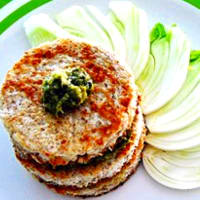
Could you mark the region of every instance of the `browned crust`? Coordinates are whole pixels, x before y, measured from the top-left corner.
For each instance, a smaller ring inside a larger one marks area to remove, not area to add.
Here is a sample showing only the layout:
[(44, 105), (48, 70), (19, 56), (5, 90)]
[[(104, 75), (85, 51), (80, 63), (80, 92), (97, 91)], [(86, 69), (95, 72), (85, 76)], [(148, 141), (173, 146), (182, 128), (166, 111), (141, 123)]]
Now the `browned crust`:
[[(40, 174), (46, 174), (47, 172), (51, 174), (53, 177), (60, 178), (62, 179), (63, 177), (67, 178), (71, 176), (73, 176), (74, 173), (79, 173), (85, 176), (98, 173), (99, 172), (102, 170), (102, 163), (104, 163), (104, 161), (101, 161), (95, 164), (95, 166), (93, 163), (84, 166), (78, 165), (74, 168), (73, 169), (69, 168), (64, 168), (66, 167), (59, 168), (59, 172), (58, 173), (57, 168), (52, 168), (52, 166), (48, 164), (41, 164), (35, 161), (32, 157), (33, 156), (25, 156), (25, 158), (23, 154), (21, 154), (20, 149), (17, 148), (19, 147), (14, 146), (15, 152), (17, 158), (24, 167), (28, 170), (31, 168), (33, 168)], [(132, 142), (135, 140), (136, 134), (136, 128), (138, 117), (138, 113), (135, 117), (135, 119), (132, 125), (131, 133), (130, 142), (126, 144), (126, 146), (118, 152), (115, 158), (111, 158), (114, 159), (119, 159), (125, 156), (127, 156), (130, 149), (133, 144)]]
[[(117, 188), (129, 179), (129, 178), (136, 170), (138, 166), (141, 155), (144, 145), (144, 141), (146, 133), (146, 128), (144, 128), (142, 137), (140, 139), (138, 147), (136, 148), (131, 160), (123, 166), (123, 167), (120, 172), (116, 174), (112, 177), (99, 180), (96, 184), (92, 184), (85, 188), (79, 188), (72, 186), (63, 186), (55, 185), (54, 183), (50, 183), (43, 180), (39, 177), (35, 177), (41, 182), (44, 183), (47, 187), (55, 192), (60, 194), (63, 195), (69, 195), (86, 198), (87, 197), (99, 196), (107, 193)], [(95, 195), (95, 193), (87, 195), (87, 194), (82, 195), (81, 192), (89, 188), (91, 190), (97, 188), (97, 190), (99, 186), (100, 188)], [(108, 183), (113, 182), (113, 186), (112, 186), (105, 191), (106, 184), (110, 184)], [(120, 175), (124, 173), (125, 170), (129, 170), (127, 174), (128, 175), (126, 175), (120, 179)], [(116, 184), (115, 182), (116, 179)]]
[(135, 164), (135, 162), (138, 159), (136, 166), (134, 166), (125, 178), (126, 179), (122, 179), (119, 183), (115, 185), (110, 189), (106, 191), (101, 192), (96, 195), (79, 195), (78, 193), (84, 190), (86, 188), (81, 188), (61, 186), (53, 184), (46, 182), (39, 177), (35, 177), (38, 178), (40, 182), (44, 183), (48, 188), (59, 194), (64, 195), (70, 195), (78, 197), (84, 197), (82, 198), (100, 196), (116, 189), (120, 186), (124, 184), (136, 171), (138, 166), (139, 166), (139, 162), (141, 157), (141, 153), (143, 149), (144, 145), (144, 140), (146, 131), (144, 128), (144, 132), (142, 137), (141, 138), (138, 146), (134, 153), (133, 157), (132, 158), (129, 162), (125, 164), (119, 173), (110, 178), (106, 178), (97, 182), (98, 183), (89, 186), (88, 188), (92, 189), (94, 188), (102, 185), (102, 188), (106, 187), (104, 186), (103, 185), (112, 181), (114, 180), (112, 179), (118, 179), (118, 176), (125, 170)]
[[(126, 181), (128, 181), (131, 176), (136, 172), (138, 167), (139, 167), (139, 164), (141, 160), (140, 159), (136, 166), (126, 178), (127, 179), (125, 180), (119, 184), (111, 189), (111, 190), (104, 192), (100, 193), (102, 194), (94, 195), (77, 195), (67, 194), (67, 191), (66, 194), (61, 194), (63, 193), (58, 192), (58, 188), (61, 186), (50, 184), (46, 182), (39, 177), (37, 177), (33, 175), (38, 181), (44, 184), (51, 190), (56, 193), (60, 194), (61, 195), (69, 195), (74, 197), (89, 198), (94, 197), (98, 197), (113, 191), (117, 189), (119, 189), (117, 188), (125, 184)], [(111, 179), (114, 178), (113, 176)]]
[[(14, 149), (15, 149), (17, 155), (19, 155), (19, 157), (25, 160), (33, 160), (33, 162), (37, 161), (36, 165), (41, 166), (46, 166), (44, 165), (54, 168), (51, 164), (52, 163), (43, 163), (41, 158), (39, 154), (26, 152), (23, 148), (13, 141), (12, 141), (14, 145)], [(129, 130), (127, 130), (123, 133), (123, 137), (127, 137), (126, 136), (129, 131), (132, 131), (130, 140), (133, 141), (135, 140), (136, 134), (133, 133), (134, 129), (136, 132), (135, 128), (137, 123), (138, 117), (139, 112), (137, 108), (136, 110), (136, 114), (131, 126)], [(80, 159), (75, 162), (69, 162), (66, 166), (69, 164), (74, 164), (78, 163), (79, 164), (86, 163), (92, 159), (87, 155), (83, 156), (85, 155), (81, 156), (78, 158)], [(123, 156), (128, 149), (130, 148), (130, 144), (128, 144), (124, 150), (119, 152), (117, 156), (118, 157)], [(108, 148), (103, 150), (103, 151), (101, 156), (98, 157), (103, 157), (104, 153), (109, 149), (111, 149), (111, 147)], [(141, 102), (140, 101), (140, 96), (139, 94), (138, 99), (137, 106), (139, 106)], [(112, 150), (114, 150), (116, 145), (117, 145), (117, 141), (112, 148)], [(39, 166), (38, 170), (40, 168)], [(81, 161), (82, 159), (82, 163)]]
[[(94, 89), (94, 94), (99, 92), (104, 93), (107, 100), (101, 105), (95, 103), (96, 96), (91, 94), (88, 101), (89, 106), (92, 111), (97, 113), (106, 120), (110, 121), (109, 125), (98, 128), (93, 128), (90, 130), (83, 132), (80, 138), (78, 138), (80, 144), (85, 146), (82, 147), (84, 152), (92, 152), (89, 150), (96, 147), (100, 148), (103, 146), (112, 147), (113, 143), (109, 145), (105, 145), (111, 136), (116, 135), (115, 142), (120, 133), (121, 129), (130, 127), (132, 120), (130, 112), (134, 111), (134, 107), (130, 109), (131, 100), (137, 96), (137, 92), (132, 84), (132, 77), (110, 54), (88, 44), (81, 42), (81, 43), (66, 39), (61, 39), (52, 43), (48, 43), (37, 48), (32, 49), (26, 52), (24, 56), (14, 66), (8, 73), (7, 75), (1, 91), (2, 95), (3, 106), (7, 101), (6, 93), (8, 92), (16, 91), (28, 98), (35, 107), (42, 106), (40, 101), (42, 92), (42, 78), (49, 75), (52, 69), (44, 70), (41, 71), (38, 69), (45, 66), (44, 59), (48, 61), (52, 60), (58, 55), (66, 54), (72, 58), (76, 58), (81, 67), (85, 69), (90, 75), (96, 84), (102, 84), (105, 79), (110, 80), (111, 86), (106, 92), (96, 85)], [(41, 163), (48, 161), (54, 166), (61, 165), (65, 165), (71, 160), (69, 159), (75, 160), (75, 156), (72, 158), (65, 158), (61, 156), (60, 151), (64, 154), (68, 151), (67, 148), (72, 143), (68, 137), (61, 135), (56, 138), (60, 146), (57, 148), (60, 153), (55, 154), (48, 150), (48, 148), (43, 146), (43, 142), (36, 142), (32, 139), (40, 137), (35, 137), (28, 141), (29, 137), (21, 135), (19, 144), (23, 148), (28, 150), (31, 152), (37, 152), (37, 149), (40, 149), (39, 154), (41, 154), (41, 160), (35, 159)], [(3, 120), (11, 135), (16, 132), (21, 133), (20, 130), (16, 130), (15, 123), (18, 118), (18, 114), (10, 116), (8, 119)], [(114, 101), (111, 97), (118, 85), (122, 85), (122, 94), (119, 98), (119, 106), (115, 106)], [(103, 68), (97, 61), (98, 55), (102, 54), (104, 56), (102, 60), (106, 63)], [(51, 124), (47, 124), (50, 126), (56, 126), (61, 123), (58, 118)], [(130, 118), (129, 120), (122, 121), (125, 112)], [(100, 133), (100, 137), (94, 137), (92, 133), (96, 133)], [(84, 154), (77, 149), (77, 156)], [(34, 148), (28, 146), (32, 141)], [(123, 125), (126, 121), (128, 126), (124, 128)], [(83, 116), (87, 113), (82, 108)], [(123, 78), (119, 78), (119, 74), (122, 74)], [(27, 72), (31, 74), (30, 76), (26, 76)], [(34, 147), (40, 144), (39, 148)], [(101, 151), (94, 154), (100, 154), (102, 150)], [(71, 154), (66, 153), (66, 157)], [(48, 121), (44, 117), (44, 121)], [(23, 124), (23, 119), (19, 119), (22, 121)]]
[[(86, 163), (92, 160), (86, 157), (82, 157), (82, 159), (85, 161), (81, 162), (70, 162), (66, 165), (57, 166), (55, 167), (50, 164), (52, 163), (45, 163), (41, 164), (42, 162), (41, 158), (40, 158), (39, 154), (29, 153), (28, 152), (24, 154), (23, 149), (21, 149), (21, 147), (16, 144), (14, 144), (13, 147), (14, 147), (17, 158), (20, 160), (20, 159), (24, 161), (24, 164), (26, 161), (24, 160), (31, 161), (35, 165), (40, 172), (43, 172), (43, 168), (47, 168), (51, 170), (51, 169), (54, 170), (54, 169), (67, 167), (68, 165), (72, 165), (77, 164), (77, 166), (82, 166), (82, 164), (88, 164)], [(116, 157), (117, 158), (121, 157), (126, 154), (126, 152), (130, 149), (131, 143), (128, 143), (125, 148), (118, 153)], [(126, 136), (129, 131), (132, 131), (133, 128), (130, 129), (125, 131), (123, 137), (127, 137)], [(134, 141), (136, 134), (132, 133), (131, 137), (130, 138), (131, 141)], [(104, 156), (104, 153), (109, 149), (105, 149), (105, 151), (103, 151), (101, 156), (99, 156), (99, 158)], [(112, 150), (114, 151), (115, 149), (115, 145)], [(117, 145), (117, 144), (118, 143), (114, 144)]]

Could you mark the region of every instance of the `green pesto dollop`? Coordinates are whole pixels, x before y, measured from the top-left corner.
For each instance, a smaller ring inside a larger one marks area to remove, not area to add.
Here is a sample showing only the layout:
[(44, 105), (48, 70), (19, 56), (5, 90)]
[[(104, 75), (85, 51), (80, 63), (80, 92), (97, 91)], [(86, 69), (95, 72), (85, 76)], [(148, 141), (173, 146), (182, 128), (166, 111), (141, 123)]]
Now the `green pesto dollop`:
[(68, 68), (64, 70), (59, 70), (55, 72), (54, 72), (48, 77), (44, 80), (43, 85), (43, 91), (42, 102), (45, 108), (45, 110), (55, 115), (58, 115), (63, 114), (67, 111), (77, 107), (84, 103), (90, 94), (93, 86), (93, 82), (91, 78), (87, 72), (81, 68), (79, 67), (76, 67), (72, 68)]

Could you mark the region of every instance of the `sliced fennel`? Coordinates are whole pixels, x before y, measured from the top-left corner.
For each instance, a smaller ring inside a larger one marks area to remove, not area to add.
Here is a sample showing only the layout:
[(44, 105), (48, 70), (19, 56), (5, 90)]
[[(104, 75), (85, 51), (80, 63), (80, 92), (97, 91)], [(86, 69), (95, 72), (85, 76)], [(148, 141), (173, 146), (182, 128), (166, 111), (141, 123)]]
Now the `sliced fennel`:
[(179, 189), (189, 189), (196, 188), (200, 186), (200, 153), (199, 148), (185, 150), (183, 151), (176, 151), (168, 152), (157, 149), (149, 145), (147, 145), (143, 153), (143, 163), (146, 170), (149, 174), (151, 176), (157, 181), (162, 184), (169, 187)]
[(111, 39), (107, 35), (99, 24), (98, 25), (93, 17), (94, 16), (89, 15), (87, 11), (81, 7), (79, 6), (73, 6), (69, 8), (68, 8), (59, 14), (57, 15), (56, 19), (59, 25), (65, 30), (76, 37), (84, 39), (97, 45), (99, 45), (106, 49), (110, 51), (114, 51), (113, 45)]
[(149, 59), (147, 65), (137, 82), (143, 94), (142, 106), (144, 114), (149, 114), (158, 110), (168, 102), (175, 96), (182, 86), (185, 80), (187, 73), (187, 68), (189, 64), (190, 43), (184, 33), (178, 27), (173, 25), (169, 30), (166, 30), (164, 26), (160, 24), (156, 24), (152, 31), (150, 36), (151, 40), (151, 47)]
[(136, 79), (137, 79), (143, 70), (145, 66), (148, 59), (149, 53), (149, 38), (148, 34), (149, 34), (147, 21), (147, 17), (144, 11), (135, 7), (131, 2), (127, 1), (112, 1), (109, 5), (110, 9), (110, 13), (109, 14), (110, 18), (124, 38), (126, 45), (126, 53), (127, 51), (126, 61), (131, 68), (134, 75)]
[[(191, 54), (190, 64), (188, 68), (188, 74), (183, 86), (176, 96), (169, 101), (166, 105), (156, 112), (146, 116), (146, 120), (147, 126), (150, 132), (155, 135), (149, 135), (149, 142), (151, 137), (151, 142), (156, 139), (158, 143), (160, 138), (163, 142), (168, 140), (172, 140), (177, 142), (183, 139), (191, 139), (194, 141), (194, 145), (198, 143), (198, 141), (195, 141), (195, 136), (200, 135), (200, 131), (198, 129), (198, 125), (200, 122), (200, 51), (192, 51)], [(192, 142), (190, 145), (188, 140), (188, 146), (192, 145)], [(155, 137), (157, 133), (159, 137)], [(193, 139), (191, 138), (195, 135)]]
[(69, 37), (69, 34), (60, 27), (52, 20), (50, 19), (48, 15), (41, 13), (41, 14), (30, 16), (32, 17), (28, 18), (24, 24), (25, 32), (28, 39), (32, 47), (37, 46), (42, 43), (44, 42), (56, 40), (54, 39), (59, 38), (64, 38)]
[(103, 15), (100, 11), (100, 10), (93, 6), (89, 5), (87, 7), (86, 5), (86, 10), (88, 13), (96, 22), (101, 28), (107, 36), (108, 37), (113, 48), (113, 51), (117, 57), (117, 59), (118, 59), (124, 63), (125, 63), (126, 53), (126, 48), (124, 40), (122, 36), (115, 26), (112, 23), (109, 19), (109, 18)]
[(200, 131), (199, 129), (200, 119), (196, 121), (189, 126), (180, 130), (166, 134), (158, 134), (152, 133), (148, 134), (146, 138), (146, 142), (160, 149), (172, 151), (170, 150), (180, 150), (193, 147), (197, 145), (200, 145)]

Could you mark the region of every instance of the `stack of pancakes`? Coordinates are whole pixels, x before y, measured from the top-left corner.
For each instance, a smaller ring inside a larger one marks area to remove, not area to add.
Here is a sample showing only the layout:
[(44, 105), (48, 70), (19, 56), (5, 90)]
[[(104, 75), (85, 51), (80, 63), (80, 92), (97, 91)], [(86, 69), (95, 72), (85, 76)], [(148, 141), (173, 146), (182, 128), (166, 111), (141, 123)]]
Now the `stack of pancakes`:
[[(68, 194), (76, 196), (96, 196), (107, 192), (115, 188), (125, 181), (135, 170), (139, 161), (144, 142), (145, 128), (143, 117), (140, 107), (140, 96), (134, 83), (133, 77), (119, 63), (112, 55), (96, 47), (86, 43), (65, 39), (60, 39), (53, 42), (44, 44), (36, 48), (30, 49), (13, 67), (7, 74), (1, 90), (1, 111), (4, 124), (8, 131), (12, 140), (16, 156), (22, 165), (36, 177), (50, 188), (62, 194)], [(55, 116), (45, 111), (44, 107), (41, 102), (42, 92), (42, 84), (45, 78), (58, 69), (64, 69), (68, 67), (81, 67), (88, 73), (93, 80), (94, 84), (94, 89), (86, 102), (78, 108), (68, 112), (64, 115), (60, 116)]]

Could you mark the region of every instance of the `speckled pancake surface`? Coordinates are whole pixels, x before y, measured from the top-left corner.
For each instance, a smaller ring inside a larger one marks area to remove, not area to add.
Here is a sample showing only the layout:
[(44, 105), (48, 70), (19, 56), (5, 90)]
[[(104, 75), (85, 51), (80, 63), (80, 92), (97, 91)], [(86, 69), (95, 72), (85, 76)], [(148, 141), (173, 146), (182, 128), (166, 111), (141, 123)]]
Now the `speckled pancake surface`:
[(142, 136), (140, 139), (138, 147), (135, 149), (134, 153), (129, 161), (124, 165), (120, 171), (112, 177), (103, 179), (98, 182), (97, 183), (84, 188), (70, 187), (64, 186), (60, 186), (53, 183), (47, 182), (43, 180), (39, 177), (35, 177), (47, 185), (47, 187), (60, 194), (65, 195), (70, 195), (74, 196), (87, 197), (98, 196), (104, 194), (113, 190), (124, 183), (136, 170), (138, 166), (140, 160), (143, 147), (144, 143), (145, 133), (145, 129)]
[[(36, 48), (28, 50), (24, 55), (13, 67), (8, 73), (2, 87), (0, 101), (3, 120), (5, 126), (8, 130), (13, 141), (27, 152), (37, 155), (35, 160), (40, 163), (49, 163), (54, 166), (61, 165), (65, 165), (70, 161), (81, 161), (81, 157), (91, 158), (102, 154), (106, 148), (112, 148), (120, 136), (131, 126), (137, 105), (137, 89), (134, 83), (134, 79), (118, 62), (112, 55), (96, 47), (86, 43), (67, 39), (60, 39), (53, 42), (44, 44)], [(61, 117), (56, 117), (51, 114), (46, 112), (41, 102), (43, 80), (53, 72), (58, 69), (64, 69), (68, 67), (78, 67), (84, 68), (94, 81), (94, 89), (85, 104)]]
[(139, 142), (141, 138), (145, 133), (145, 127), (142, 113), (140, 108), (138, 108), (138, 114), (136, 115), (131, 128), (129, 131), (130, 133), (130, 137), (127, 144), (120, 149), (116, 153), (115, 148), (113, 153), (109, 155), (109, 159), (104, 160), (100, 160), (100, 162), (95, 162), (85, 165), (81, 165), (70, 167), (64, 167), (56, 169), (53, 169), (46, 165), (41, 165), (29, 157), (23, 157), (19, 150), (15, 147), (16, 154), (18, 159), (25, 168), (33, 174), (41, 178), (47, 182), (52, 182), (57, 185), (68, 186), (74, 186), (79, 188), (86, 187), (91, 184), (95, 184), (102, 179), (109, 178), (113, 176), (120, 171), (125, 164), (129, 162), (138, 146)]

